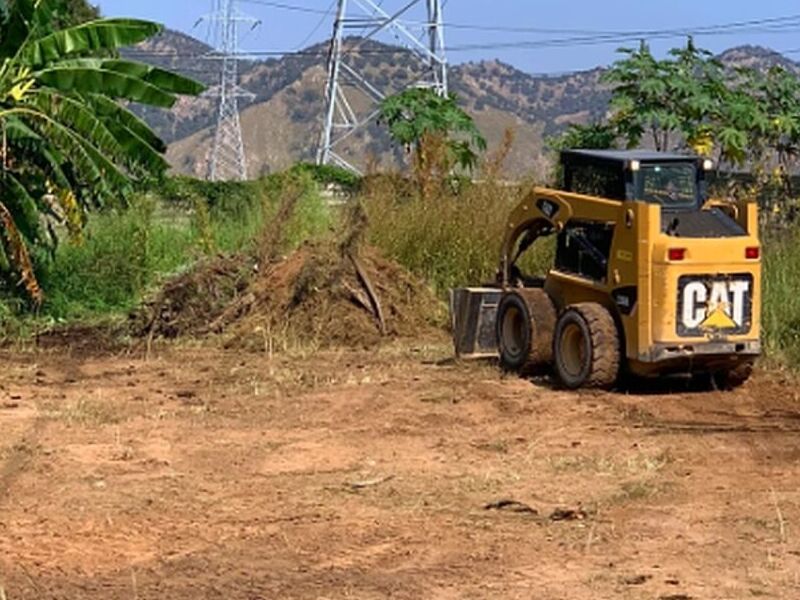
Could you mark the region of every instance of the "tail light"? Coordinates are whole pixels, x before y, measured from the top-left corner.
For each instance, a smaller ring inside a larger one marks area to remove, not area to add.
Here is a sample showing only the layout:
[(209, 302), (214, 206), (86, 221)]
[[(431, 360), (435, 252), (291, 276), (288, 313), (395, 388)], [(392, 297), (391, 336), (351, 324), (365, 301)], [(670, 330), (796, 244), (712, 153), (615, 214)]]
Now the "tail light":
[(668, 251), (668, 259), (671, 261), (681, 261), (685, 260), (687, 250), (684, 248), (669, 248)]
[(747, 247), (745, 251), (745, 259), (756, 260), (760, 258), (760, 247)]

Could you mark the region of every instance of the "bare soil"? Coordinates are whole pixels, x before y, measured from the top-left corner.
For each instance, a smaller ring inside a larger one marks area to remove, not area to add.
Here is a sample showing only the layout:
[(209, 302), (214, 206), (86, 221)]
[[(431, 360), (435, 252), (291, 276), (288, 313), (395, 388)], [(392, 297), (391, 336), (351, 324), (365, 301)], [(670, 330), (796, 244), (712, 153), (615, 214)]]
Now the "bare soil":
[(4, 354), (0, 386), (0, 598), (20, 599), (316, 599), (329, 598), (471, 599), (496, 598), (587, 600), (610, 598), (677, 600), (681, 599), (800, 598), (800, 404), (794, 379), (761, 371), (744, 389), (726, 393), (691, 390), (680, 385), (615, 393), (571, 393), (555, 389), (545, 380), (530, 381), (501, 375), (492, 365), (454, 363), (444, 339), (397, 342), (372, 351), (336, 349), (287, 355), (222, 350), (211, 345), (156, 346), (146, 361), (142, 356), (72, 354), (63, 350)]

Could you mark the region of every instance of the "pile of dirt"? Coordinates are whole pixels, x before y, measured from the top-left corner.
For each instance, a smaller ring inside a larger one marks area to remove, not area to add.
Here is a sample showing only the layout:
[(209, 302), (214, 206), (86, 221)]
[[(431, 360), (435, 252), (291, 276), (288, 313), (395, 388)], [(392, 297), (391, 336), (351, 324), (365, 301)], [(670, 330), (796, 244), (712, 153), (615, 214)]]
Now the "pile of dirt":
[(433, 332), (442, 318), (442, 306), (426, 285), (395, 263), (385, 258), (374, 248), (364, 247), (358, 252), (346, 250), (347, 246), (328, 241), (307, 244), (285, 257), (277, 258), (260, 269), (253, 260), (242, 257), (221, 259), (202, 264), (168, 282), (156, 297), (150, 300), (134, 317), (136, 336), (151, 340), (155, 338), (200, 337), (211, 334), (221, 334), (226, 346), (272, 350), (296, 345), (322, 347), (338, 346), (369, 347), (385, 339), (418, 336)]

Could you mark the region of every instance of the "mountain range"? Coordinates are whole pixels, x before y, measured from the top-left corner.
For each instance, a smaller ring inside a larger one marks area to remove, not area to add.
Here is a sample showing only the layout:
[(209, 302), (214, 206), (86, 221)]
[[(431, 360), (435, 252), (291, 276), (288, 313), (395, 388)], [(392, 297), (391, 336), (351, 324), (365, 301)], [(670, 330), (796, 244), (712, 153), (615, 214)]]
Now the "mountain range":
[[(452, 66), (449, 73), (450, 87), (486, 137), (491, 151), (501, 145), (507, 129), (514, 131), (514, 141), (505, 163), (507, 175), (540, 177), (548, 171), (549, 161), (546, 140), (573, 123), (588, 123), (606, 115), (611, 92), (601, 82), (603, 67), (557, 75), (533, 75), (494, 59)], [(249, 176), (257, 176), (288, 167), (298, 161), (313, 160), (320, 132), (323, 109), (326, 45), (316, 45), (280, 58), (240, 62), (240, 85), (252, 95), (240, 99), (241, 118)], [(183, 98), (170, 110), (135, 108), (169, 145), (168, 157), (175, 171), (204, 177), (216, 119), (216, 101), (213, 97)], [(168, 30), (144, 44), (124, 52), (130, 57), (173, 70), (214, 86), (219, 61), (198, 59), (212, 51), (209, 46), (187, 35)], [(405, 49), (371, 41), (361, 42), (347, 60), (380, 89), (400, 90), (418, 74), (418, 61)], [(398, 164), (402, 154), (392, 144), (383, 128), (373, 123), (353, 136), (344, 150), (346, 158), (361, 166), (369, 162), (385, 165)], [(777, 64), (800, 73), (800, 64), (766, 48), (740, 45), (718, 56), (725, 65), (764, 68)]]

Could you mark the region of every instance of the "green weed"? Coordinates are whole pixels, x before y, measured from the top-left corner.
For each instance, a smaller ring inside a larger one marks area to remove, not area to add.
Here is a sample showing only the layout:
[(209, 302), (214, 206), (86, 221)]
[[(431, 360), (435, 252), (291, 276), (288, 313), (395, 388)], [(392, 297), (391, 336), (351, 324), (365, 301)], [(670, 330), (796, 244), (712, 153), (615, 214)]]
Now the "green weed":
[(186, 262), (192, 251), (193, 240), (190, 231), (184, 226), (154, 219), (156, 199), (149, 194), (135, 199), (130, 208), (96, 215), (89, 224), (85, 242), (80, 245), (62, 245), (51, 262), (47, 264), (41, 277), (46, 294), (45, 314), (57, 319), (73, 319), (128, 309), (134, 306), (147, 286), (151, 284), (158, 273), (170, 272)]

